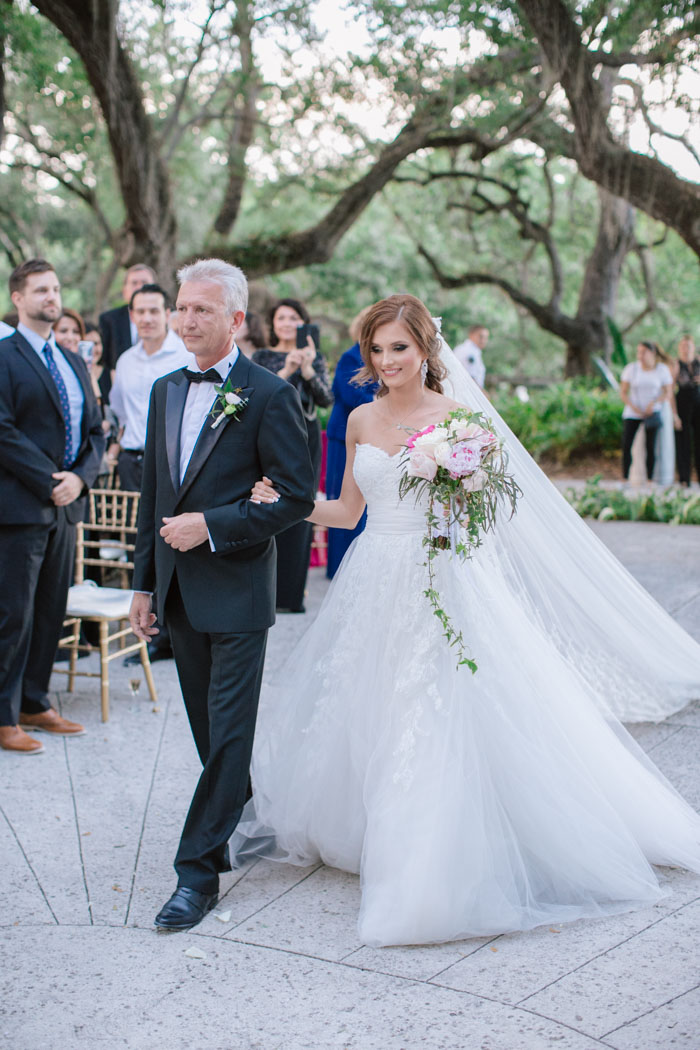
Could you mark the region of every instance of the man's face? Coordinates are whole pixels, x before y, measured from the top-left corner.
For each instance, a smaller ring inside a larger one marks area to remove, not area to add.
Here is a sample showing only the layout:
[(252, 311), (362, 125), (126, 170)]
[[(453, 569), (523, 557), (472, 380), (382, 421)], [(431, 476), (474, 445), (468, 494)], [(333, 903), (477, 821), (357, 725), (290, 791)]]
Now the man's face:
[(472, 334), (471, 339), (481, 350), (485, 349), (489, 339), (489, 329), (482, 327), (475, 330)]
[(138, 336), (140, 340), (163, 341), (167, 333), (168, 311), (166, 309), (163, 296), (156, 292), (146, 292), (137, 295), (130, 311), (131, 318), (136, 326)]
[(52, 324), (61, 316), (62, 306), (59, 281), (53, 270), (42, 273), (30, 274), (25, 283), (23, 290), (12, 293), (11, 299), (19, 315), (20, 322), (25, 323), (33, 321), (38, 321)]
[(153, 277), (149, 270), (145, 269), (137, 269), (127, 273), (124, 282), (122, 289), (122, 295), (125, 302), (130, 304), (134, 292), (148, 283), (153, 283)]
[(197, 357), (199, 366), (205, 369), (215, 363), (228, 353), (232, 345), (233, 337), (245, 318), (245, 314), (242, 310), (231, 314), (226, 309), (222, 287), (214, 281), (185, 281), (180, 288), (177, 299), (177, 311), (179, 319), (179, 333), (189, 351)]

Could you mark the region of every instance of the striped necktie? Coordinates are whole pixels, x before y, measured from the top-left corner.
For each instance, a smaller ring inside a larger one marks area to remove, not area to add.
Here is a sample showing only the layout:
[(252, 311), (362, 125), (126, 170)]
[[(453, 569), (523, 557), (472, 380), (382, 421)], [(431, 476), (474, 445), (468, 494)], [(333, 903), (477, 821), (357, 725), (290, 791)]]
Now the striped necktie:
[(47, 362), (48, 370), (56, 386), (64, 420), (65, 440), (65, 447), (63, 461), (63, 468), (68, 469), (72, 466), (74, 459), (71, 413), (67, 389), (64, 381), (56, 364), (50, 343), (47, 342), (42, 349)]

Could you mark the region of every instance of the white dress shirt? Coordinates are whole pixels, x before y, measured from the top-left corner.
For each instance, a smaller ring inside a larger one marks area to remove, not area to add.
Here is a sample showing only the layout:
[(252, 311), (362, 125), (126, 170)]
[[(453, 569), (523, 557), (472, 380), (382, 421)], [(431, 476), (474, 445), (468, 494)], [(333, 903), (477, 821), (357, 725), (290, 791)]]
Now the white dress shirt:
[(12, 334), (15, 330), (14, 328), (2, 321), (0, 321), (0, 339), (5, 338)]
[(122, 448), (134, 451), (142, 451), (145, 446), (148, 411), (152, 386), (157, 379), (184, 366), (192, 367), (195, 359), (177, 334), (168, 329), (164, 342), (156, 353), (148, 354), (140, 341), (120, 355), (116, 363), (115, 376), (110, 393), (110, 406), (124, 430), (121, 441)]
[(481, 348), (470, 339), (467, 340), (455, 347), (454, 352), (456, 357), (482, 389), (484, 387), (486, 371), (483, 361)]
[(23, 324), (19, 322), (17, 330), (29, 343), (48, 372), (48, 364), (42, 348), (49, 342), (57, 369), (65, 385), (69, 403), (73, 457), (77, 457), (81, 445), (83, 408), (85, 399), (83, 389), (77, 376), (56, 342), (54, 334), (52, 330), (47, 340), (43, 338)]
[[(180, 435), (180, 483), (183, 480), (193, 451), (200, 433), (209, 416), (217, 396), (214, 389), (214, 384), (204, 382), (200, 383), (190, 383), (182, 419)], [(235, 343), (228, 355), (212, 366), (219, 373), (223, 384), (238, 357), (239, 351)], [(188, 366), (193, 371), (202, 372), (195, 360), (195, 364)]]

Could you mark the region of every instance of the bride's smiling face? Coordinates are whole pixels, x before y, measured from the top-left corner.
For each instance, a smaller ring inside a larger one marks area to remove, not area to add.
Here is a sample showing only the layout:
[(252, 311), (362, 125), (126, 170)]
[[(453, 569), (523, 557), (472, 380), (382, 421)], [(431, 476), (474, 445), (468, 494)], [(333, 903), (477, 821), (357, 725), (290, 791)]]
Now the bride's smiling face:
[(371, 362), (379, 378), (389, 390), (398, 388), (421, 381), (420, 374), (421, 365), (426, 355), (416, 342), (409, 329), (399, 320), (376, 327), (370, 347)]

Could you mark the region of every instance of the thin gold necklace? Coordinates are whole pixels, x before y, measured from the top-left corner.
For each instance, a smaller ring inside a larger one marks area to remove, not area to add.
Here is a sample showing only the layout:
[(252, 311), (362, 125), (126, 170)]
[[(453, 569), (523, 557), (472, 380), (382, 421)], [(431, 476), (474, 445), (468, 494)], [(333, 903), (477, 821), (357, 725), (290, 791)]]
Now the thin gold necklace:
[(386, 426), (399, 430), (403, 430), (409, 433), (413, 432), (413, 429), (404, 425), (405, 423), (417, 409), (423, 400), (423, 394), (422, 392), (420, 398), (409, 412), (399, 421), (391, 420)]

